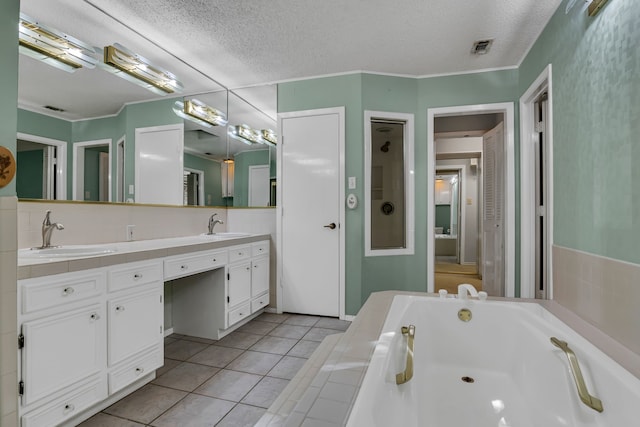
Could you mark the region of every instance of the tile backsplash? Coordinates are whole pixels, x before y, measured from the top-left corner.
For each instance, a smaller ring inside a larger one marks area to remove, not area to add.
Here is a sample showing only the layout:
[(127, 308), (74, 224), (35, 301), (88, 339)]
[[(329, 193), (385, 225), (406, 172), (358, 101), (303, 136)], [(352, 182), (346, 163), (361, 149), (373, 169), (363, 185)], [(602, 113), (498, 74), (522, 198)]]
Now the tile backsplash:
[(208, 207), (154, 206), (127, 204), (60, 203), (42, 202), (18, 202), (18, 249), (42, 245), (41, 226), (46, 210), (51, 210), (51, 221), (64, 225), (64, 230), (54, 230), (51, 241), (53, 245), (68, 244), (84, 244), (113, 243), (127, 240), (127, 225), (133, 225), (133, 240), (142, 240), (183, 236), (199, 234), (207, 232), (208, 218), (214, 213), (218, 213), (217, 218), (223, 220), (225, 224), (215, 226), (217, 231), (227, 231), (227, 209), (223, 207)]
[(640, 265), (608, 258), (558, 246), (553, 247), (553, 299), (596, 327), (633, 352), (640, 356)]

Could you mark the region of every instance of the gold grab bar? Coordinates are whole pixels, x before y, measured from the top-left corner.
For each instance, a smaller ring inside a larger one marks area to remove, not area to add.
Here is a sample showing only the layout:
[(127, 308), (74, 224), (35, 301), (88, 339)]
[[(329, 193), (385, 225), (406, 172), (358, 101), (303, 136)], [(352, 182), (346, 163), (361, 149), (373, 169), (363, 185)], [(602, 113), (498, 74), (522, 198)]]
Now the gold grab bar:
[(570, 367), (577, 389), (580, 398), (584, 404), (597, 411), (602, 413), (603, 409), (601, 400), (589, 394), (588, 390), (586, 385), (575, 353), (571, 350), (566, 342), (553, 337), (550, 338), (552, 344), (564, 351), (568, 359)]
[(416, 326), (412, 325), (407, 326), (402, 326), (401, 329), (402, 335), (408, 337), (407, 348), (407, 357), (406, 364), (404, 372), (396, 374), (396, 384), (403, 384), (407, 382), (412, 378), (413, 374), (413, 357), (414, 345), (415, 327)]

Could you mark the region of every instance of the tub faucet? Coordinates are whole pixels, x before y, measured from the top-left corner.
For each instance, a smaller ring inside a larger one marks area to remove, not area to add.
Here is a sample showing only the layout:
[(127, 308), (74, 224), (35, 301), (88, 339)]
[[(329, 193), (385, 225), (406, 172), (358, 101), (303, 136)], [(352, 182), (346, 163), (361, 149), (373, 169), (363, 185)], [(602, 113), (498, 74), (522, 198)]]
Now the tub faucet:
[(51, 211), (47, 209), (42, 225), (42, 246), (37, 249), (41, 249), (48, 248), (52, 247), (50, 242), (52, 233), (54, 229), (62, 230), (65, 227), (61, 224), (57, 223), (51, 223), (50, 218)]
[(224, 224), (223, 220), (215, 219), (213, 218), (218, 215), (215, 213), (210, 216), (208, 223), (208, 235), (214, 234), (213, 231), (216, 224)]
[(478, 297), (478, 292), (474, 286), (470, 284), (459, 284), (458, 287), (458, 298), (461, 299), (467, 299), (467, 295), (471, 296), (472, 297)]

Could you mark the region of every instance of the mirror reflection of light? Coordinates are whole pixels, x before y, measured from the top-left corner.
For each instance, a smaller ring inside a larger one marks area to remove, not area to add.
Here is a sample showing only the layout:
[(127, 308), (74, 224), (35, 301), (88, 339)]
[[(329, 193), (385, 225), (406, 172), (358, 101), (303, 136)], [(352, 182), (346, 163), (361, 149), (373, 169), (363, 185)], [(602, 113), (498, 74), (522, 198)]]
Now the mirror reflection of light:
[(491, 403), (496, 414), (498, 414), (504, 410), (504, 402), (501, 400), (493, 400)]
[(503, 416), (499, 421), (498, 427), (512, 427), (512, 424), (507, 421)]

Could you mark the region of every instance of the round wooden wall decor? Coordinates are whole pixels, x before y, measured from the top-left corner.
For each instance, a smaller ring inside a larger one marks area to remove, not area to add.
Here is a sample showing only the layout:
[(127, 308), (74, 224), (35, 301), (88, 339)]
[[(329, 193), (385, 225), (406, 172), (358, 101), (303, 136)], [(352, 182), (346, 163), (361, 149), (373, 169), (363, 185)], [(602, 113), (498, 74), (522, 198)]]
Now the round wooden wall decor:
[(0, 188), (4, 187), (11, 182), (15, 175), (16, 169), (16, 162), (14, 157), (12, 153), (6, 147), (0, 146)]

